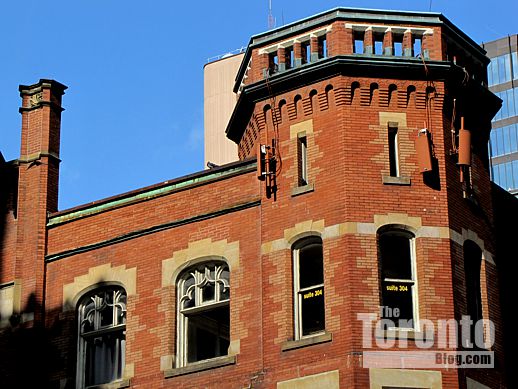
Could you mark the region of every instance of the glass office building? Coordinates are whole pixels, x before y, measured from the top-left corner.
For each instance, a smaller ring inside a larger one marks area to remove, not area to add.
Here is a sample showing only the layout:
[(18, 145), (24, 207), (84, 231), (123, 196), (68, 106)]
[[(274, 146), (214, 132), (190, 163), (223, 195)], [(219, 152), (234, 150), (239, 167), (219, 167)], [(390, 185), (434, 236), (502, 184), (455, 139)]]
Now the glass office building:
[(495, 183), (514, 194), (518, 196), (518, 36), (517, 34), (486, 43), (482, 45), (491, 61), (488, 67), (488, 85), (491, 91), (502, 99), (502, 107), (493, 120), (490, 143), (491, 169), (492, 178)]

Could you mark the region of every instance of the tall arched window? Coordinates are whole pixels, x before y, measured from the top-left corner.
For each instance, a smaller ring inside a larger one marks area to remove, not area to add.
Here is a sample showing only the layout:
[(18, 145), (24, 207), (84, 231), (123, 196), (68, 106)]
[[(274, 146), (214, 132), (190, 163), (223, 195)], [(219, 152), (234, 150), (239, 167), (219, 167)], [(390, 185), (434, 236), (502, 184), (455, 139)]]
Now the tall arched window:
[(77, 388), (86, 388), (91, 386), (109, 383), (122, 378), (125, 361), (126, 323), (126, 310), (127, 298), (125, 290), (117, 285), (98, 289), (83, 296), (78, 305), (78, 351)]
[(227, 355), (230, 342), (230, 311), (229, 307), (230, 297), (229, 270), (228, 265), (223, 262), (206, 262), (189, 268), (182, 273), (178, 279), (177, 286), (178, 306), (178, 334), (177, 357), (177, 367), (181, 367), (191, 363)]
[(295, 331), (295, 338), (300, 339), (304, 337), (314, 335), (325, 331), (324, 279), (323, 258), (322, 240), (318, 237), (309, 237), (296, 242), (293, 247), (294, 279)]
[(415, 259), (415, 244), (414, 235), (408, 231), (401, 229), (390, 229), (382, 232), (378, 235), (381, 277), (381, 318), (391, 320), (396, 327), (407, 328), (415, 328), (417, 321), (417, 293)]

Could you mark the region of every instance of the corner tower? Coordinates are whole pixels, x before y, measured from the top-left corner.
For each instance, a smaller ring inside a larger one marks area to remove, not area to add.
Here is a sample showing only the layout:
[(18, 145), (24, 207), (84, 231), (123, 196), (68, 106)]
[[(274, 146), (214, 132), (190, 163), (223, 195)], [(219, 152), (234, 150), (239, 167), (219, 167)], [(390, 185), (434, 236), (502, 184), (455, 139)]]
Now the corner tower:
[[(241, 160), (258, 154), (258, 177), (264, 182), (262, 215), (263, 263), (284, 274), (293, 274), (293, 283), (265, 279), (266, 311), (263, 316), (277, 318), (263, 323), (266, 333), (275, 335), (265, 346), (266, 368), (277, 372), (276, 380), (286, 375), (284, 361), (271, 356), (279, 354), (298, 365), (314, 359), (315, 366), (336, 366), (340, 371), (340, 385), (347, 381), (351, 387), (399, 386), (403, 382), (419, 387), (424, 381), (412, 381), (413, 373), (395, 373), (389, 369), (364, 368), (365, 344), (360, 314), (372, 314), (377, 319), (388, 319), (384, 307), (397, 308), (401, 317), (412, 322), (407, 326), (395, 326), (390, 334), (383, 332), (382, 339), (413, 335), (407, 351), (420, 351), (415, 339), (427, 333), (424, 323), (451, 319), (459, 321), (465, 315), (495, 322), (497, 342), (485, 345), (494, 352), (499, 367), (503, 357), (497, 281), (487, 146), (492, 118), (499, 108), (500, 101), (487, 89), (486, 68), (489, 61), (482, 49), (441, 14), (339, 8), (251, 37), (233, 90), (240, 95), (227, 129), (227, 136), (237, 144)], [(325, 312), (320, 335), (311, 340), (317, 343), (333, 340), (324, 363), (311, 351), (295, 353), (294, 348), (305, 347), (303, 302), (297, 303), (300, 241), (309, 235), (318, 235), (323, 247), (323, 290), (319, 293)], [(486, 375), (481, 371), (442, 370), (438, 367), (423, 371), (423, 380), (437, 380), (449, 388), (465, 387), (470, 379), (493, 387), (503, 382), (503, 372), (497, 369)], [(291, 295), (296, 314), (287, 315), (276, 303), (280, 294)], [(447, 351), (464, 350), (471, 341), (460, 336)], [(293, 259), (280, 261), (279, 241), (291, 249)], [(402, 268), (390, 268), (391, 259), (409, 263)], [(405, 293), (391, 295), (395, 287)], [(343, 367), (344, 356), (350, 363)]]

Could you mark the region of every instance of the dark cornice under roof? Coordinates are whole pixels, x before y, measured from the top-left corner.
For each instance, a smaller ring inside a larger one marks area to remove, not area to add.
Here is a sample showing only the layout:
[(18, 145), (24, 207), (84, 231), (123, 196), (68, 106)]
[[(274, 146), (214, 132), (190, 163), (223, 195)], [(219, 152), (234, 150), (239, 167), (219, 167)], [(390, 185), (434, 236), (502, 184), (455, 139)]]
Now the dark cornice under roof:
[(252, 36), (248, 45), (242, 62), (236, 77), (236, 81), (234, 87), (234, 92), (237, 92), (251, 56), (252, 50), (258, 46), (262, 46), (268, 43), (283, 39), (285, 37), (300, 33), (317, 27), (324, 24), (329, 24), (337, 20), (381, 22), (386, 23), (401, 23), (442, 26), (447, 28), (452, 36), (456, 36), (458, 40), (462, 41), (472, 49), (474, 55), (478, 56), (481, 61), (487, 64), (488, 60), (485, 56), (485, 50), (451, 22), (447, 17), (440, 13), (432, 12), (400, 11), (338, 7), (333, 9), (311, 16), (269, 31)]
[[(428, 77), (426, 75), (423, 64), (421, 59), (409, 57), (389, 57), (358, 55), (342, 55), (328, 58), (280, 73), (269, 79), (269, 89), (264, 80), (248, 85), (243, 89), (235, 107), (226, 130), (227, 137), (236, 143), (239, 143), (254, 109), (256, 102), (267, 99), (270, 93), (277, 95), (339, 75), (362, 77), (391, 78), (395, 79), (416, 80), (432, 79), (437, 81), (444, 80), (462, 81), (465, 76), (464, 69), (447, 61), (427, 61)], [(483, 93), (494, 97), (493, 101), (488, 97), (488, 103), (492, 104), (486, 108), (487, 113), (491, 109), (493, 117), (500, 107), (497, 102), (498, 98), (480, 85), (476, 87), (478, 95), (480, 89), (484, 89)]]

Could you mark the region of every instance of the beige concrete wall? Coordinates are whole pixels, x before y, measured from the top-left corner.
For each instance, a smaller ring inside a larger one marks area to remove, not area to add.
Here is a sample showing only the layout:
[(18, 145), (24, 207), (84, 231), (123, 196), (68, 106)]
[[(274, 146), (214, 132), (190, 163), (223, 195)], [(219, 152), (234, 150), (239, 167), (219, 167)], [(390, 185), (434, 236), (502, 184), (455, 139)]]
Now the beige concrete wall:
[(241, 53), (233, 56), (209, 63), (204, 67), (204, 160), (205, 168), (208, 161), (212, 162), (219, 165), (238, 160), (237, 145), (233, 142), (226, 138), (225, 130), (236, 103), (236, 96), (233, 92), (233, 88), (236, 75), (245, 53)]

